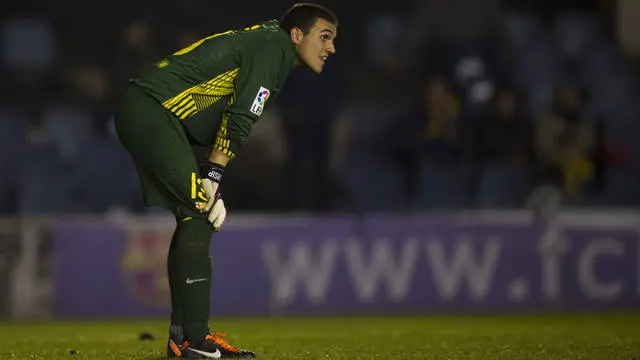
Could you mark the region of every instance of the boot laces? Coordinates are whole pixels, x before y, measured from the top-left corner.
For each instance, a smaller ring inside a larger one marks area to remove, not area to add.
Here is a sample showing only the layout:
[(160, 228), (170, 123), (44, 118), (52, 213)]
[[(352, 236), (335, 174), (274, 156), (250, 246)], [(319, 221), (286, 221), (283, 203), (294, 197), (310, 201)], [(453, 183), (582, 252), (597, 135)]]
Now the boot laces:
[(236, 347), (230, 345), (226, 339), (224, 339), (227, 335), (226, 333), (214, 332), (213, 332), (205, 337), (208, 339), (214, 342), (218, 345), (222, 347), (224, 349), (231, 352), (239, 352), (240, 350)]

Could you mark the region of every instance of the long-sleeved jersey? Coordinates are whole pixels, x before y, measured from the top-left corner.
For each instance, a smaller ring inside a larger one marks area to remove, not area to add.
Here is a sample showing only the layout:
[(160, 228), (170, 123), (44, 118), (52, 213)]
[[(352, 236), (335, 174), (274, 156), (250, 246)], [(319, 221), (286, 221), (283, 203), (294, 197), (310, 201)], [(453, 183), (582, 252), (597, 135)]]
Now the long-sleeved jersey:
[(232, 157), (238, 152), (247, 139), (254, 123), (259, 119), (267, 104), (271, 104), (285, 82), (293, 66), (295, 55), (295, 46), (291, 41), (288, 34), (280, 28), (278, 20), (272, 20), (241, 30), (232, 30), (206, 37), (158, 62), (148, 73), (131, 81), (141, 87), (181, 121), (190, 137), (200, 145), (206, 146), (210, 145)]

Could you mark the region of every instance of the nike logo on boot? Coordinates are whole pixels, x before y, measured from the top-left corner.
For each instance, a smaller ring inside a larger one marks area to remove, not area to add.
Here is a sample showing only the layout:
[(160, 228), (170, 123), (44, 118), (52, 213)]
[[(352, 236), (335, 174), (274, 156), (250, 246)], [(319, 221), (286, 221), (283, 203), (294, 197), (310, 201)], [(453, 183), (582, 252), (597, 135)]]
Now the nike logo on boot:
[(204, 356), (208, 358), (221, 358), (221, 353), (219, 349), (216, 349), (216, 351), (212, 353), (211, 352), (207, 352), (191, 348), (189, 348), (189, 351), (191, 351), (200, 355)]

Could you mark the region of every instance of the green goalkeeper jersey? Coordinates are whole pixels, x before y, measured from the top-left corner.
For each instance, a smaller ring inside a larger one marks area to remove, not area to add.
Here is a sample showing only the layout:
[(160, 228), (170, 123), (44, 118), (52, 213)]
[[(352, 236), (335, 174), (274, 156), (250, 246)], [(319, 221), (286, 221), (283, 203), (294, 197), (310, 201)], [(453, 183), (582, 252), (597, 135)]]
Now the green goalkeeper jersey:
[(252, 126), (259, 118), (267, 105), (271, 104), (285, 82), (293, 66), (295, 55), (295, 47), (287, 33), (280, 28), (278, 20), (272, 20), (241, 30), (233, 30), (209, 36), (169, 56), (158, 63), (143, 76), (132, 80), (178, 118), (191, 138), (200, 145), (211, 146), (233, 157), (247, 140)]

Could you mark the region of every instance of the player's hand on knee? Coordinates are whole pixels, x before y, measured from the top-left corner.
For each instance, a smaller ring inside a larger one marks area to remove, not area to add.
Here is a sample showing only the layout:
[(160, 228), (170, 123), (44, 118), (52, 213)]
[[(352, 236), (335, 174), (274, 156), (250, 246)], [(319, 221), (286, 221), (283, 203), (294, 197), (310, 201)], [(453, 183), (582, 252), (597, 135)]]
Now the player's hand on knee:
[(219, 184), (210, 180), (211, 179), (204, 178), (202, 181), (202, 187), (204, 191), (207, 198), (207, 203), (204, 209), (206, 213), (210, 212), (213, 207), (216, 200), (216, 196), (220, 196), (219, 195), (218, 187), (219, 189)]
[(219, 184), (221, 180), (224, 169), (223, 165), (216, 164), (209, 161), (204, 161), (200, 167), (200, 175), (202, 179), (202, 187), (208, 199), (207, 204), (204, 209), (208, 216), (208, 220), (213, 226), (215, 231), (219, 230), (226, 217), (226, 209), (219, 190)]
[(222, 199), (221, 199), (218, 194), (218, 198), (215, 202), (211, 210), (208, 215), (208, 221), (213, 225), (214, 231), (218, 231), (220, 229), (226, 218), (226, 208)]

